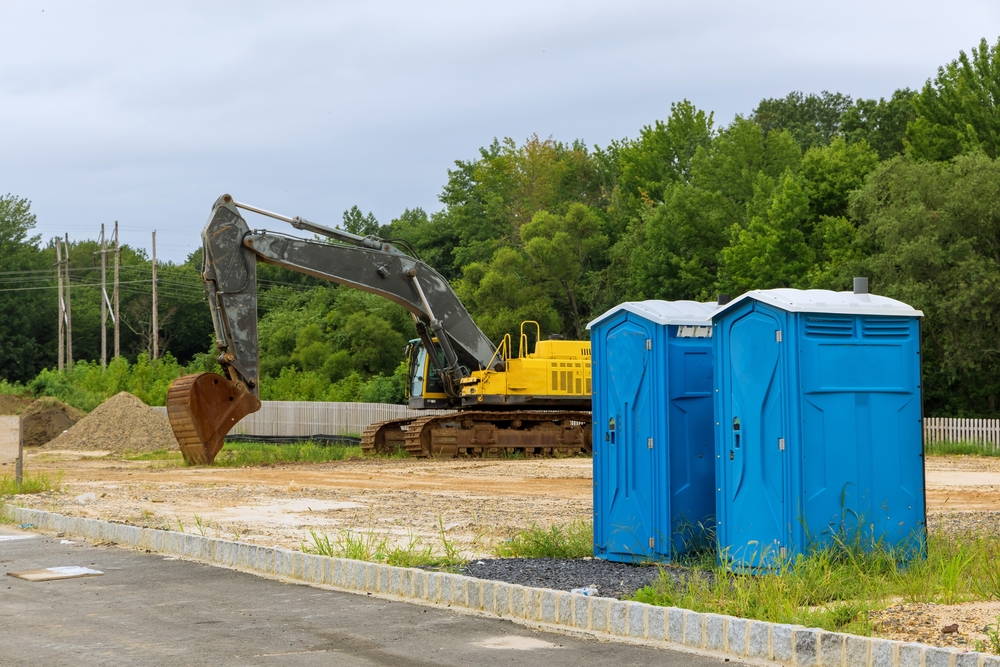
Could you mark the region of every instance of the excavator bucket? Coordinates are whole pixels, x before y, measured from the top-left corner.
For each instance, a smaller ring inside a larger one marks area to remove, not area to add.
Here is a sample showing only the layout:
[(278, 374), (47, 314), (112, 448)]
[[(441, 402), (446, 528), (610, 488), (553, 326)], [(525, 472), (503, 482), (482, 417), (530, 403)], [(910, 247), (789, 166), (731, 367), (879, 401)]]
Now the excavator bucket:
[(260, 409), (261, 404), (258, 398), (244, 387), (214, 373), (199, 373), (180, 377), (173, 382), (168, 390), (166, 403), (169, 422), (187, 464), (211, 464), (223, 446), (224, 438), (236, 423), (245, 416)]

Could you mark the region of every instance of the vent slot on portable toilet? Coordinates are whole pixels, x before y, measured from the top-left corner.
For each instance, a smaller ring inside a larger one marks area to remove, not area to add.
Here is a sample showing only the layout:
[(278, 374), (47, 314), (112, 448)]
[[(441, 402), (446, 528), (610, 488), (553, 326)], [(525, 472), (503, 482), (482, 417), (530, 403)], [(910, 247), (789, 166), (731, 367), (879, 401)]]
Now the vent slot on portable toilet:
[(862, 324), (863, 335), (866, 337), (896, 337), (900, 338), (909, 336), (910, 332), (909, 320), (901, 318), (877, 318), (869, 317), (863, 319)]
[(712, 326), (677, 326), (677, 338), (710, 338), (712, 335)]
[(811, 336), (834, 337), (852, 337), (854, 332), (853, 325), (853, 320), (849, 318), (842, 318), (822, 317), (806, 316), (805, 331), (806, 335)]

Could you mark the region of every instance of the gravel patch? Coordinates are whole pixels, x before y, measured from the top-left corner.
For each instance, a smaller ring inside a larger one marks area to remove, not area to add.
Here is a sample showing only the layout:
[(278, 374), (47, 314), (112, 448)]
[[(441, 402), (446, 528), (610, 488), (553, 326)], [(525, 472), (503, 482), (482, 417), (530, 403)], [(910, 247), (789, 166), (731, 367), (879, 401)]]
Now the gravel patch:
[[(600, 559), (514, 558), (486, 559), (469, 562), (463, 571), (465, 575), (483, 579), (496, 580), (519, 585), (568, 591), (588, 586), (596, 586), (600, 597), (624, 598), (632, 596), (640, 589), (655, 582), (660, 577), (661, 567), (654, 565), (636, 565), (613, 562)], [(665, 565), (662, 570), (677, 581), (685, 576), (685, 570)]]
[(984, 535), (1000, 535), (1000, 511), (978, 510), (953, 512), (940, 512), (928, 513), (928, 529), (931, 533), (940, 530), (946, 533), (959, 534), (970, 533)]

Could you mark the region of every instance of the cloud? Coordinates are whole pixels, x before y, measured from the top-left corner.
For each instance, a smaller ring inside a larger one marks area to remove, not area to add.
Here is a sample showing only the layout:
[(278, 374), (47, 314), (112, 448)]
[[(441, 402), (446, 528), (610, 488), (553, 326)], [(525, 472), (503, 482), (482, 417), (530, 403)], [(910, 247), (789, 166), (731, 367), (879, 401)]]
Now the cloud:
[(1000, 9), (993, 1), (955, 0), (945, 13), (937, 2), (843, 2), (835, 5), (772, 0), (763, 3), (729, 2), (354, 2), (80, 3), (61, 1), (0, 4), (0, 23), (7, 28), (0, 50), (0, 189), (31, 198), (44, 236), (68, 232), (75, 238), (95, 237), (101, 222), (121, 221), (123, 240), (146, 248), (150, 231), (157, 228), (162, 254), (176, 261), (195, 248), (210, 204), (225, 191), (263, 207), (334, 223), (351, 204), (374, 212), (383, 222), (414, 205), (434, 210), (449, 167), (500, 135), (522, 140), (532, 133), (602, 145), (667, 115), (670, 103), (687, 97), (725, 123), (736, 113), (748, 113), (762, 97), (828, 89), (858, 96), (888, 96), (897, 87), (918, 86), (958, 53), (1000, 33)]

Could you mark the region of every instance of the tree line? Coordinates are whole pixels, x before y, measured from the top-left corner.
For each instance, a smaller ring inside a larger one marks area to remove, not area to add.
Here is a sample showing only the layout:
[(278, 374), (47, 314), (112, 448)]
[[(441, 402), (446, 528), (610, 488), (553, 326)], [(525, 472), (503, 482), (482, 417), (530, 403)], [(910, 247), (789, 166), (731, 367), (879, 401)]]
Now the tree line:
[[(1000, 267), (1000, 44), (985, 41), (940, 68), (919, 90), (901, 89), (877, 100), (826, 92), (762, 100), (752, 112), (718, 124), (713, 113), (684, 100), (672, 104), (667, 117), (603, 148), (533, 136), (522, 142), (499, 138), (449, 169), (437, 213), (411, 208), (385, 225), (356, 207), (344, 213), (342, 226), (350, 231), (402, 242), (449, 279), (481, 329), (496, 342), (526, 319), (538, 320), (544, 332), (585, 339), (587, 321), (623, 300), (712, 300), (718, 294), (779, 287), (849, 289), (852, 276), (869, 276), (873, 292), (906, 301), (926, 314), (922, 325), (926, 409), (930, 416), (995, 416), (1000, 392)], [(403, 389), (402, 346), (414, 335), (409, 317), (396, 306), (365, 294), (260, 264), (262, 392), (274, 398), (328, 400), (399, 400)], [(9, 380), (27, 381), (54, 364), (55, 304), (47, 292), (2, 292), (0, 301), (13, 316), (0, 325), (0, 368)], [(183, 264), (163, 267), (161, 277), (175, 283), (163, 306), (177, 309), (161, 325), (162, 345), (182, 364), (211, 367), (206, 351), (212, 334), (207, 307), (183, 308), (198, 290), (199, 252)], [(0, 279), (6, 271), (46, 269), (54, 260), (51, 247), (28, 235), (33, 221), (26, 202), (10, 196), (0, 200)], [(124, 263), (139, 275), (149, 263), (141, 251), (128, 250)], [(140, 333), (124, 335), (132, 360), (149, 347)], [(96, 323), (79, 343), (83, 357), (95, 359)], [(94, 249), (91, 241), (72, 248), (83, 258)]]

